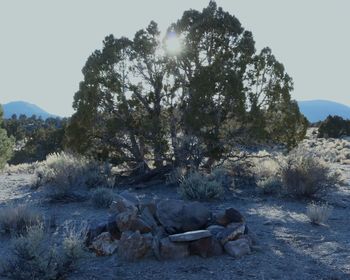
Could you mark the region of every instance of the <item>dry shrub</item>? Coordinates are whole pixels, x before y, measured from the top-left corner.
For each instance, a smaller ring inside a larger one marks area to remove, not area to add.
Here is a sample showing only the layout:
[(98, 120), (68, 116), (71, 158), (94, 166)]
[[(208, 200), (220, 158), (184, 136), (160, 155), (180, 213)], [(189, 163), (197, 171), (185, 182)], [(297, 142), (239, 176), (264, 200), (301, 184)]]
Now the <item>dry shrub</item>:
[(178, 168), (175, 168), (170, 172), (167, 174), (166, 175), (166, 184), (171, 185), (176, 185), (180, 184), (181, 181), (185, 175), (186, 171), (184, 168), (176, 167)]
[(39, 163), (37, 162), (33, 162), (35, 163), (24, 163), (16, 165), (6, 165), (3, 171), (4, 172), (10, 174), (24, 174), (22, 173), (30, 174), (34, 174), (34, 173), (37, 167), (38, 169)]
[(287, 156), (286, 162), (281, 171), (281, 176), (284, 188), (290, 194), (300, 197), (311, 197), (317, 193), (333, 186), (339, 183), (339, 175), (332, 172), (330, 168), (323, 162), (310, 153), (305, 150), (296, 150)]
[(326, 223), (332, 212), (333, 208), (327, 204), (317, 204), (313, 202), (314, 203), (310, 203), (307, 207), (307, 215), (311, 222), (312, 223), (317, 225), (324, 224)]
[(84, 241), (86, 237), (86, 231), (79, 230), (68, 223), (63, 236), (62, 244), (60, 245), (54, 242), (52, 237), (42, 224), (29, 227), (26, 235), (21, 235), (13, 240), (12, 249), (12, 256), (3, 264), (2, 275), (12, 279), (26, 280), (27, 279), (42, 279), (46, 280), (59, 279), (64, 279), (74, 266), (77, 260), (82, 257), (85, 250)]
[(187, 176), (182, 179), (179, 188), (179, 193), (185, 198), (191, 200), (209, 200), (218, 199), (222, 197), (224, 193), (224, 189), (221, 183), (213, 179), (209, 178), (209, 176), (202, 174), (198, 172), (193, 172)]
[(43, 216), (36, 210), (26, 205), (20, 205), (16, 206), (9, 206), (5, 208), (0, 210), (0, 232), (7, 234), (22, 234), (26, 232), (27, 228), (38, 224), (43, 221)]
[(94, 190), (92, 194), (92, 201), (95, 207), (100, 208), (108, 208), (111, 204), (113, 201), (114, 194), (112, 190), (108, 188), (99, 188), (95, 190)]
[(265, 179), (261, 179), (257, 181), (257, 185), (263, 193), (264, 194), (279, 194), (281, 191), (282, 187), (282, 183), (279, 177), (273, 176), (275, 177), (270, 177)]
[(50, 154), (45, 161), (40, 164), (36, 171), (37, 182), (37, 186), (48, 185), (52, 186), (52, 197), (63, 197), (68, 196), (76, 189), (80, 187), (86, 187), (90, 188), (98, 186), (106, 186), (110, 185), (109, 177), (110, 175), (110, 169), (108, 164), (102, 165), (96, 161), (90, 160), (85, 157), (68, 153), (62, 152), (60, 153)]

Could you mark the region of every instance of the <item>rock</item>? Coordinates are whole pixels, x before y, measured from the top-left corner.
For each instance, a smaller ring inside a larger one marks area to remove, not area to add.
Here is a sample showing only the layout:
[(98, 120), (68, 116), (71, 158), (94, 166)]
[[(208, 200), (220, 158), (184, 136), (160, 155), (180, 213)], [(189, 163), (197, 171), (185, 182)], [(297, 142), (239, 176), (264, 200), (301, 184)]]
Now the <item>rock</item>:
[(252, 244), (253, 246), (258, 245), (259, 245), (259, 241), (257, 236), (246, 224), (246, 229), (245, 234), (248, 235), (252, 242)]
[(190, 231), (202, 229), (206, 227), (210, 218), (210, 210), (201, 203), (197, 202), (190, 202), (192, 203), (187, 203), (184, 205), (183, 212), (183, 222), (182, 229), (185, 233), (185, 231)]
[(239, 240), (231, 241), (227, 242), (224, 246), (225, 251), (231, 256), (235, 258), (239, 258), (247, 254), (251, 253), (250, 247), (249, 246), (249, 242), (245, 239), (237, 239)]
[(137, 216), (135, 212), (129, 211), (125, 212), (123, 212), (117, 215), (116, 220), (116, 222), (118, 227), (121, 232), (128, 231), (140, 231), (140, 233), (148, 233), (152, 231), (152, 227), (145, 221), (140, 217)]
[(225, 210), (225, 214), (229, 221), (229, 223), (244, 223), (245, 221), (245, 220), (242, 214), (237, 210), (233, 208), (229, 208)]
[(225, 228), (228, 224), (233, 223), (242, 223), (244, 222), (244, 218), (242, 214), (237, 210), (233, 208), (229, 208), (224, 211), (221, 211), (214, 213), (212, 219), (214, 224), (225, 226)]
[(147, 208), (142, 209), (141, 212), (140, 216), (142, 220), (143, 220), (153, 229), (155, 229), (157, 227), (157, 223), (153, 215), (149, 209), (149, 208), (145, 207)]
[(221, 244), (214, 236), (210, 237), (204, 238), (191, 242), (189, 246), (190, 254), (193, 255), (198, 255), (205, 258), (208, 257), (214, 256), (218, 256), (223, 254), (223, 248)]
[(145, 221), (142, 218), (138, 217), (131, 223), (131, 225), (130, 230), (135, 231), (140, 231), (140, 233), (148, 233), (152, 232), (152, 227)]
[(111, 255), (117, 250), (118, 246), (118, 241), (113, 239), (110, 233), (108, 232), (103, 232), (98, 236), (96, 237), (89, 248), (93, 250), (96, 254), (98, 256), (102, 256)]
[(138, 259), (140, 259), (148, 255), (151, 249), (149, 243), (143, 235), (141, 235), (139, 231), (134, 232), (130, 232), (126, 231), (128, 232), (123, 232), (121, 238), (119, 242), (118, 250), (118, 254), (121, 259), (129, 261), (134, 261)]
[(169, 238), (165, 238), (161, 239), (159, 244), (160, 246), (160, 255), (161, 259), (180, 259), (189, 256), (189, 252), (188, 243), (184, 242), (180, 242), (174, 243), (176, 242), (171, 242)]
[(156, 217), (156, 213), (157, 207), (156, 200), (152, 198), (144, 198), (140, 201), (139, 206), (140, 210), (148, 209), (152, 216)]
[(208, 237), (210, 237), (213, 235), (207, 230), (198, 230), (196, 231), (191, 231), (183, 233), (171, 235), (169, 237), (170, 241), (175, 242), (188, 242), (197, 240)]
[(212, 222), (216, 225), (224, 226), (224, 227), (230, 223), (230, 222), (226, 216), (225, 213), (225, 211), (221, 211), (219, 212), (213, 213), (212, 218)]
[(114, 239), (120, 239), (121, 235), (121, 233), (119, 229), (116, 220), (116, 216), (118, 215), (111, 215), (108, 219), (107, 223), (106, 224), (106, 231), (107, 231), (111, 234)]
[(115, 199), (111, 204), (110, 208), (110, 212), (118, 214), (121, 213), (129, 211), (136, 212), (138, 211), (137, 204), (136, 204), (133, 202), (120, 195), (117, 195)]
[(120, 196), (133, 203), (134, 205), (138, 205), (140, 201), (137, 195), (137, 194), (130, 192), (127, 190), (122, 191), (124, 192), (119, 193), (119, 197)]
[(130, 230), (133, 223), (135, 223), (135, 221), (137, 217), (137, 212), (130, 210), (131, 211), (127, 211), (119, 213), (116, 217), (116, 222), (119, 229), (122, 232)]
[(158, 203), (157, 208), (157, 217), (159, 221), (164, 227), (169, 234), (181, 233), (182, 232), (197, 230), (204, 228), (209, 220), (210, 214), (209, 210), (202, 204), (198, 202), (185, 203), (184, 201), (178, 200), (163, 200)]
[(227, 229), (223, 226), (216, 225), (212, 225), (208, 227), (207, 230), (210, 231), (213, 236), (217, 237), (219, 233), (220, 234), (223, 230)]
[(243, 223), (235, 228), (227, 228), (218, 234), (217, 237), (220, 241), (222, 245), (223, 245), (229, 241), (232, 241), (237, 239), (242, 235), (244, 234), (245, 230), (245, 226)]
[(98, 236), (102, 233), (107, 231), (107, 223), (104, 222), (100, 223), (95, 222), (90, 225), (87, 232), (86, 243), (87, 245), (91, 244), (92, 241)]

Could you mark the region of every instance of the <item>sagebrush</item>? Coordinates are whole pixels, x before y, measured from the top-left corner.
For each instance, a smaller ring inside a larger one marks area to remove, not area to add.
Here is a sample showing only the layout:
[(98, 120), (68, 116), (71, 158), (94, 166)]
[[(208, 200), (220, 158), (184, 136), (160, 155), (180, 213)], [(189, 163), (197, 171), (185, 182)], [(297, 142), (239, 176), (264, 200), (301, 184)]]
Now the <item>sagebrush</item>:
[(187, 176), (182, 179), (179, 188), (179, 193), (185, 198), (191, 200), (207, 200), (218, 199), (222, 197), (224, 193), (224, 189), (221, 183), (213, 179), (211, 180), (207, 175), (196, 172), (192, 172)]

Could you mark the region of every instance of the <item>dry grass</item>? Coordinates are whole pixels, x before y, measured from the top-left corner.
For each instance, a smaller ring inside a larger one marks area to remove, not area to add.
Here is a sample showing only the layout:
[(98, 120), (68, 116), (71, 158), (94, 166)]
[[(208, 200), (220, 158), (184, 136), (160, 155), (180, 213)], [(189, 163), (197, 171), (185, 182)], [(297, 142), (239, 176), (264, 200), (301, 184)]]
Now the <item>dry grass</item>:
[(108, 188), (99, 188), (95, 190), (94, 190), (91, 198), (93, 203), (95, 207), (100, 208), (108, 208), (111, 204), (113, 201), (114, 194), (112, 190)]
[(43, 221), (43, 216), (36, 210), (26, 205), (19, 205), (17, 206), (8, 206), (7, 208), (1, 209), (0, 216), (0, 232), (7, 234), (22, 234), (26, 232), (27, 228), (38, 224)]
[(306, 213), (311, 222), (312, 223), (317, 225), (324, 224), (326, 223), (332, 212), (332, 210), (333, 208), (327, 204), (322, 204), (310, 203), (307, 207), (307, 213)]
[(282, 167), (281, 176), (284, 188), (290, 194), (300, 197), (311, 197), (321, 191), (334, 186), (338, 183), (340, 183), (338, 175), (333, 173), (329, 167), (325, 163), (318, 159), (312, 154), (304, 149), (300, 149), (294, 151), (288, 155), (285, 165)]
[(109, 186), (111, 184), (110, 179), (110, 168), (108, 164), (103, 165), (95, 161), (86, 158), (82, 156), (62, 152), (55, 154), (50, 154), (45, 161), (40, 164), (36, 171), (37, 183), (35, 184), (39, 187), (44, 185), (52, 187), (50, 196), (55, 199), (57, 198), (72, 197), (71, 195), (73, 191), (81, 187), (89, 188)]

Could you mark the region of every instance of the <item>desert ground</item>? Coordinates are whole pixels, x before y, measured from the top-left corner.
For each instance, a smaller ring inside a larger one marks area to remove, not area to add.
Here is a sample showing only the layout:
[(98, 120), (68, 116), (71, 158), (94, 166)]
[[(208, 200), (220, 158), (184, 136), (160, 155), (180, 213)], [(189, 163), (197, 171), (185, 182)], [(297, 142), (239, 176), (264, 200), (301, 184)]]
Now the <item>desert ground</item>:
[[(81, 259), (67, 279), (157, 279), (161, 280), (170, 279), (261, 279), (312, 279), (337, 280), (350, 279), (350, 249), (349, 226), (350, 192), (350, 165), (347, 161), (347, 154), (350, 150), (350, 142), (346, 140), (322, 139), (309, 139), (303, 143), (311, 149), (315, 149), (326, 158), (335, 170), (341, 171), (344, 178), (344, 184), (325, 194), (321, 194), (317, 199), (327, 203), (333, 207), (333, 211), (326, 225), (312, 225), (306, 214), (306, 206), (311, 201), (264, 194), (249, 186), (234, 189), (231, 194), (221, 201), (205, 203), (212, 210), (234, 207), (245, 216), (249, 229), (257, 235), (258, 244), (251, 254), (235, 259), (227, 255), (209, 258), (194, 256), (179, 260), (159, 261), (151, 258), (133, 262), (120, 261), (117, 255), (98, 257), (91, 252)], [(53, 221), (59, 228), (65, 221), (88, 222), (101, 221), (107, 218), (108, 210), (95, 208), (90, 201), (63, 203), (51, 203), (47, 201), (44, 189), (33, 190), (31, 186), (34, 179), (34, 174), (22, 172), (0, 174), (0, 210), (10, 205), (24, 204), (33, 206)], [(141, 197), (180, 198), (176, 188), (169, 186), (155, 186), (140, 190), (129, 190)], [(11, 255), (11, 236), (0, 235), (1, 260)], [(116, 194), (125, 189), (115, 189)]]

